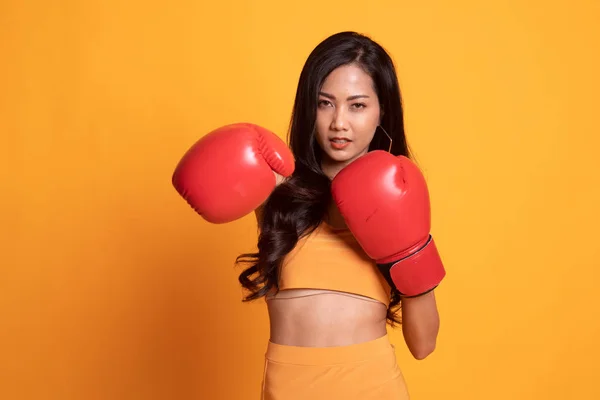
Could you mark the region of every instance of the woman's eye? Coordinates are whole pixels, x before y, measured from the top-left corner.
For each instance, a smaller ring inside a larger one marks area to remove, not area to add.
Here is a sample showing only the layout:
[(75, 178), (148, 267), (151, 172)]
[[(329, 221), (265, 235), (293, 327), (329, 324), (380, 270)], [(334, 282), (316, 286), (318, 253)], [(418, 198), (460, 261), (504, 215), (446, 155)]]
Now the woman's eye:
[(326, 106), (330, 104), (330, 102), (326, 100), (320, 100), (318, 104), (320, 106)]
[(363, 103), (357, 103), (353, 104), (353, 107), (356, 108), (360, 109), (365, 107), (367, 106)]

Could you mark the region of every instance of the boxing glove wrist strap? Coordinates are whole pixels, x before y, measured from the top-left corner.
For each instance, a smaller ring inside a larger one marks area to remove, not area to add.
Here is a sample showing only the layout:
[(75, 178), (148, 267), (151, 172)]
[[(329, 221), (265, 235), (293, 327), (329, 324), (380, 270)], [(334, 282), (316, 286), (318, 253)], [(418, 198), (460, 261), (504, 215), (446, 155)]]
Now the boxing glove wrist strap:
[(427, 293), (436, 288), (445, 276), (445, 270), (432, 236), (430, 235), (426, 244), (416, 252), (399, 260), (394, 261), (387, 263), (378, 263), (377, 266), (388, 282), (396, 288), (403, 297), (416, 297)]

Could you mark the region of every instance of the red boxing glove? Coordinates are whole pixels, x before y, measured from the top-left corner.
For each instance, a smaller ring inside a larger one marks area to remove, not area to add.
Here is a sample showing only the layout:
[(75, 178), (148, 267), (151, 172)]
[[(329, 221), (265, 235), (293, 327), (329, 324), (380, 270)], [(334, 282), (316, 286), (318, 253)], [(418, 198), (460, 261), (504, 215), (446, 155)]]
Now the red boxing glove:
[(180, 195), (188, 202), (190, 206), (206, 220), (212, 223), (226, 223), (241, 218), (259, 207), (270, 195), (276, 185), (275, 173), (287, 177), (293, 173), (295, 165), (292, 153), (283, 141), (273, 133), (262, 127), (247, 123), (239, 123), (225, 126), (212, 131), (197, 141), (185, 154), (178, 164), (172, 177), (172, 183)]
[(445, 269), (430, 233), (430, 199), (425, 179), (415, 164), (409, 159), (403, 156), (396, 156), (376, 149), (352, 162), (337, 174), (332, 183), (332, 195), (348, 227), (369, 257), (375, 260), (380, 270), (388, 280), (405, 297), (413, 297), (434, 290), (445, 276)]

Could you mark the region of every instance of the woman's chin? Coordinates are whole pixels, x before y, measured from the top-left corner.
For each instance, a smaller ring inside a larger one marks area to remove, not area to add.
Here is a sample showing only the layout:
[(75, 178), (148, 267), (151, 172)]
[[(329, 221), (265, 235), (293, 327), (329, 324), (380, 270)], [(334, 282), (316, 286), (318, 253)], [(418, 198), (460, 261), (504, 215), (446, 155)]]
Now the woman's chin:
[(326, 152), (327, 157), (330, 163), (345, 163), (353, 159), (355, 155), (351, 152), (343, 150), (344, 151), (330, 151)]
[(325, 152), (330, 163), (338, 163), (345, 164), (350, 162), (357, 158), (361, 155), (356, 152), (356, 150), (348, 149), (342, 150), (329, 150)]

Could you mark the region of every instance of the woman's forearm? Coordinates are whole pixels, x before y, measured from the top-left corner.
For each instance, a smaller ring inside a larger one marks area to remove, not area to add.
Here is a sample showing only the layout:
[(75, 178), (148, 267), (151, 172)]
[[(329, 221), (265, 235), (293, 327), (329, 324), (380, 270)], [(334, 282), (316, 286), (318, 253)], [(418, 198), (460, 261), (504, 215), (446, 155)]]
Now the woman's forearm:
[(412, 355), (419, 360), (423, 359), (433, 352), (435, 348), (439, 329), (439, 316), (434, 291), (432, 291), (424, 295), (418, 297), (402, 299), (402, 330), (405, 341)]

